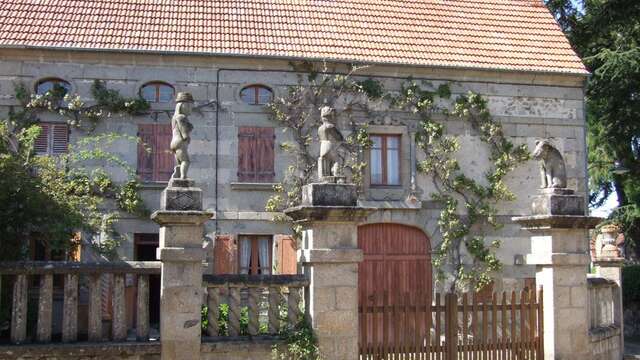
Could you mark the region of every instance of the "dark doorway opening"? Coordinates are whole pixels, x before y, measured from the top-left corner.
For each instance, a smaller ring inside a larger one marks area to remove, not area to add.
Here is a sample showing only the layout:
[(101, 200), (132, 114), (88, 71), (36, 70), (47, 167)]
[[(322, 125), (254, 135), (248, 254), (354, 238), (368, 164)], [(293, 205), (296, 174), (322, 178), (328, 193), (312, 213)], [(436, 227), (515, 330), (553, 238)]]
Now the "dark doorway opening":
[[(159, 245), (159, 235), (156, 233), (137, 233), (134, 237), (134, 261), (156, 261), (156, 250)], [(160, 289), (161, 279), (160, 275), (150, 275), (149, 280), (149, 316), (150, 324), (155, 327), (159, 325), (160, 317)]]

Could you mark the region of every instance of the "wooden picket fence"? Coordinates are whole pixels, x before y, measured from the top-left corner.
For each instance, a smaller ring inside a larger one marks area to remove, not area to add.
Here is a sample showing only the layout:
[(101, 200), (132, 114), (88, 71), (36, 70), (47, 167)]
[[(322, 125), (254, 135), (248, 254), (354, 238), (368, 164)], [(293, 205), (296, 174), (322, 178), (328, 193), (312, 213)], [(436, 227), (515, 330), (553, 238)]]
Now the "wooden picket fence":
[(359, 309), (360, 332), (359, 337), (360, 356), (361, 360), (513, 360), (540, 360), (544, 358), (543, 343), (543, 323), (542, 288), (538, 292), (526, 290), (520, 292), (502, 293), (500, 297), (496, 293), (482, 297), (477, 294), (435, 294), (433, 301), (430, 294), (413, 296), (408, 293), (400, 295), (386, 292), (369, 296)]

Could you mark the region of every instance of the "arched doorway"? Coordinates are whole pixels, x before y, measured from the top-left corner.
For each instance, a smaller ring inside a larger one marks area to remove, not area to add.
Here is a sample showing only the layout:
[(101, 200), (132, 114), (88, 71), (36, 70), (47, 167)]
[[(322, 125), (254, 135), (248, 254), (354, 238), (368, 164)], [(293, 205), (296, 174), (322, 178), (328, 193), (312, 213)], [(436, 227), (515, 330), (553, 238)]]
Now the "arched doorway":
[[(358, 247), (363, 250), (364, 260), (359, 264), (358, 277), (360, 325), (360, 346), (379, 347), (383, 344), (388, 346), (399, 345), (410, 339), (422, 338), (427, 329), (422, 328), (419, 319), (426, 317), (426, 306), (420, 311), (420, 305), (430, 304), (432, 289), (431, 247), (429, 239), (420, 228), (394, 223), (365, 224), (358, 228)], [(389, 309), (393, 309), (393, 316), (389, 316)]]

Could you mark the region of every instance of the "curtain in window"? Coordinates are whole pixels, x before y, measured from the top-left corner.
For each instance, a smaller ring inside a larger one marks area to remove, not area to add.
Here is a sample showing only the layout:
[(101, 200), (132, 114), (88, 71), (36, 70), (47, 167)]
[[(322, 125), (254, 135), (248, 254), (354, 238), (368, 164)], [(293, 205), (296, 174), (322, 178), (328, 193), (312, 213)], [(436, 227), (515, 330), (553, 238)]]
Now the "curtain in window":
[(266, 237), (259, 239), (259, 259), (261, 271), (262, 274), (271, 274), (271, 265), (269, 262), (270, 239)]
[(246, 238), (240, 240), (240, 274), (249, 274), (249, 268), (251, 253), (251, 240)]
[(373, 143), (371, 150), (371, 159), (370, 163), (371, 169), (371, 184), (383, 184), (382, 155), (382, 138), (379, 136), (372, 136), (371, 139)]
[(398, 137), (387, 137), (387, 170), (387, 184), (392, 185), (400, 185), (399, 163), (400, 165), (399, 152), (399, 141)]

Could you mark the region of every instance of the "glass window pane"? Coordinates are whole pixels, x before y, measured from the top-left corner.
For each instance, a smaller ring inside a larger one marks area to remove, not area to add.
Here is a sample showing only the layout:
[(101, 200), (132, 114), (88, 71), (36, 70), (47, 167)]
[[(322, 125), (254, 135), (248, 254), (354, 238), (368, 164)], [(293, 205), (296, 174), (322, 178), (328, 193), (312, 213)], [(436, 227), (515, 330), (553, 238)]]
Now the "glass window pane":
[(371, 184), (382, 184), (383, 180), (382, 151), (379, 149), (372, 148), (371, 151), (371, 159), (370, 163), (371, 175)]
[(70, 89), (70, 85), (66, 82), (61, 80), (52, 79), (54, 80), (49, 80), (43, 81), (37, 84), (36, 91), (37, 94), (42, 95), (46, 93), (47, 91), (51, 91), (56, 86), (62, 87), (65, 91), (64, 90), (64, 94), (67, 94)]
[(399, 137), (395, 136), (388, 136), (387, 139), (387, 148), (390, 149), (398, 149), (399, 147)]
[(147, 85), (142, 87), (142, 98), (148, 102), (156, 102), (156, 87), (152, 85)]
[(399, 162), (399, 150), (395, 149), (387, 149), (387, 185), (400, 185)]
[(171, 86), (165, 85), (159, 85), (159, 95), (158, 102), (163, 103), (171, 102), (174, 96), (174, 90)]
[(248, 87), (241, 90), (241, 98), (243, 102), (250, 104), (255, 104), (256, 102), (255, 93), (255, 89), (251, 87)]
[(376, 149), (380, 149), (382, 146), (382, 138), (379, 136), (370, 136), (370, 140), (372, 141), (372, 148)]
[(272, 101), (272, 91), (269, 89), (265, 87), (258, 87), (258, 97), (259, 95), (258, 103), (261, 104), (266, 104)]

